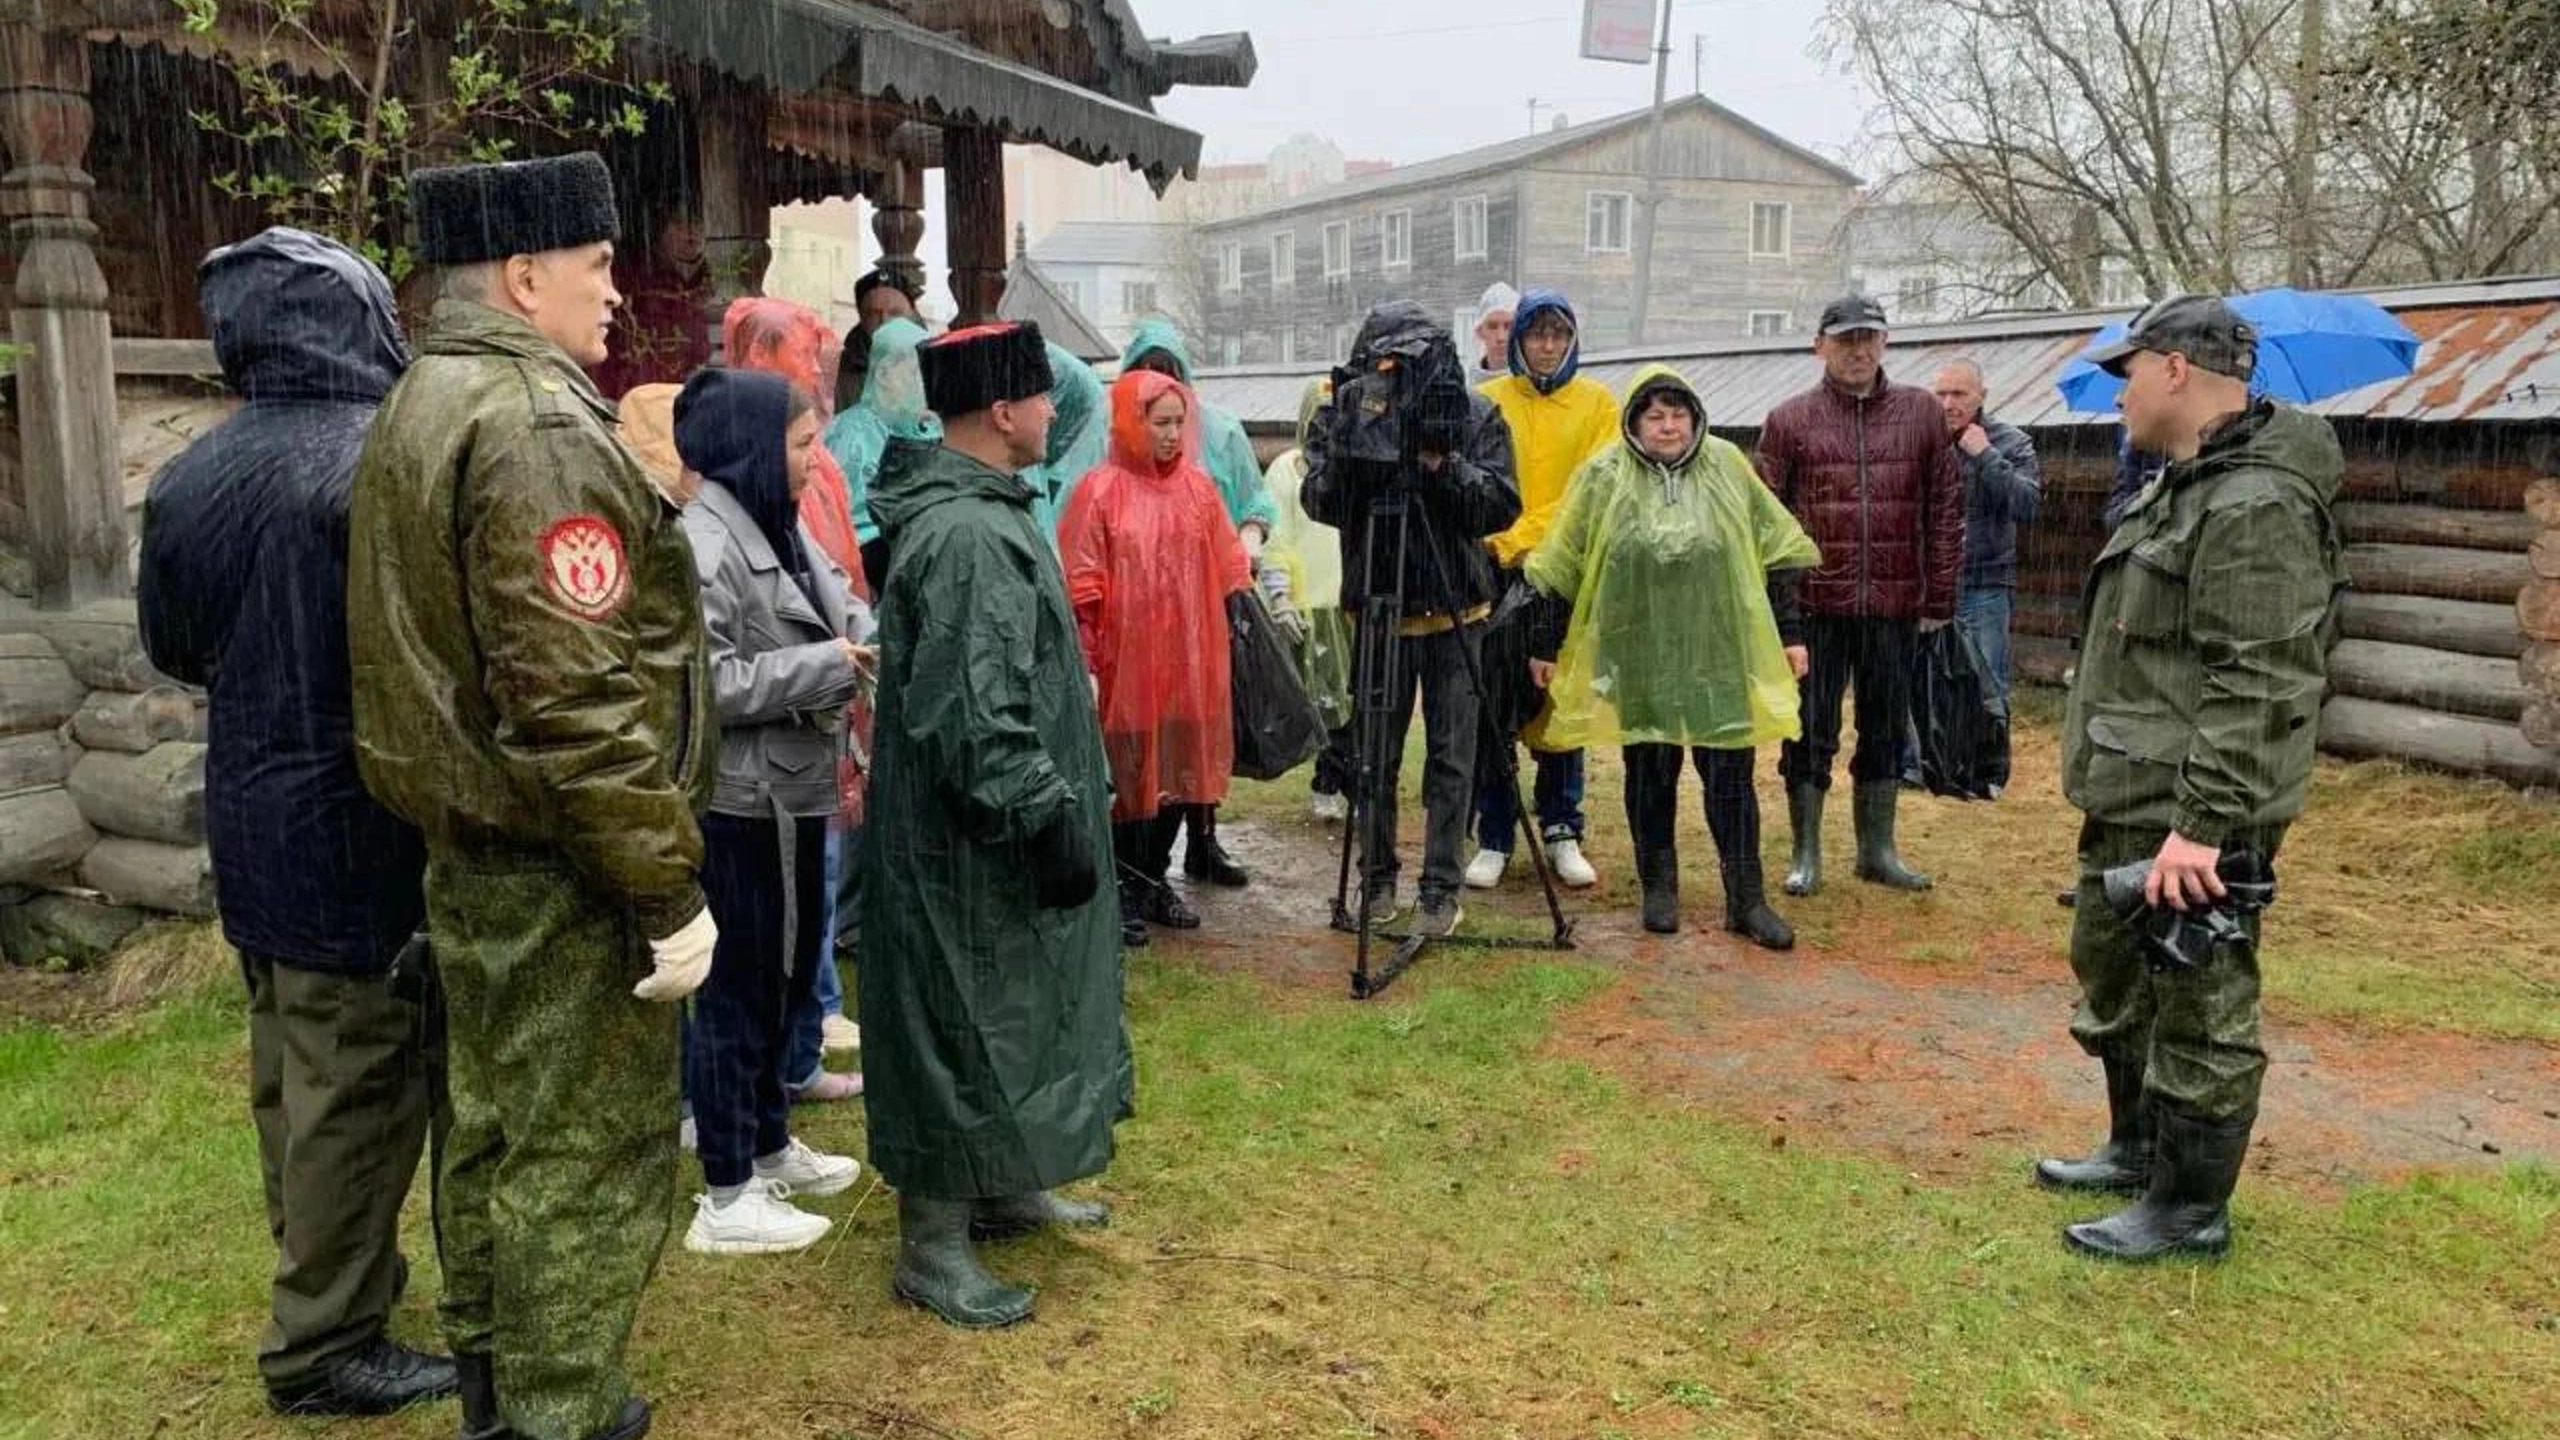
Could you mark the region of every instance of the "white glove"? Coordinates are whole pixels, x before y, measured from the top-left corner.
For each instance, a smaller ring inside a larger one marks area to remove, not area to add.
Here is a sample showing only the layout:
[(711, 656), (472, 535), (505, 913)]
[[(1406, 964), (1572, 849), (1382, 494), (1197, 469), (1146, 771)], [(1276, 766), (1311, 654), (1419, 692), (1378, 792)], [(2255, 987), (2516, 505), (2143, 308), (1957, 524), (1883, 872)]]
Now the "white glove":
[(632, 993), (641, 1000), (673, 1003), (688, 997), (703, 984), (711, 968), (718, 931), (707, 906), (690, 922), (666, 938), (649, 942), (653, 971), (634, 985)]

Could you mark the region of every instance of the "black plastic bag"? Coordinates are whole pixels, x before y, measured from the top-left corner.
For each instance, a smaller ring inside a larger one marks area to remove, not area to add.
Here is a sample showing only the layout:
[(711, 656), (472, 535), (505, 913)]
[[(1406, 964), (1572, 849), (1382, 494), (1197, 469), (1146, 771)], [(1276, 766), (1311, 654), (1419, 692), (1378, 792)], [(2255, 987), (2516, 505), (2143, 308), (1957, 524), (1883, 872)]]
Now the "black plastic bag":
[(1529, 663), (1535, 653), (1534, 635), (1543, 614), (1537, 592), (1514, 574), (1479, 633), (1479, 667), (1484, 689), (1479, 721), (1486, 736), (1516, 737), (1537, 717), (1546, 702), (1546, 692), (1535, 685), (1529, 674)]
[(2008, 726), (1980, 646), (1960, 626), (1949, 624), (1920, 637), (1912, 695), (1914, 723), (1918, 732), (1922, 783), (1931, 794), (1958, 799), (1990, 799), (2006, 779)]
[(1324, 744), (1325, 726), (1301, 679), (1292, 645), (1269, 613), (1257, 590), (1250, 587), (1229, 595), (1225, 605), (1231, 633), (1231, 683), (1235, 776), (1256, 780), (1275, 780), (1308, 760)]

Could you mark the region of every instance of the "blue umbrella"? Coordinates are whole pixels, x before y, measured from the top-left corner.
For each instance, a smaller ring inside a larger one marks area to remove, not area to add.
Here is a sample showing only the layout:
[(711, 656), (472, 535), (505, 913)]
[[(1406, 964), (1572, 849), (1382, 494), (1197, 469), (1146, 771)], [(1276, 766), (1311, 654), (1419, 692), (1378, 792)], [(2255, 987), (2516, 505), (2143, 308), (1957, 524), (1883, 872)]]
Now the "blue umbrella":
[[(2254, 391), (2297, 403), (2308, 403), (2412, 373), (2421, 341), (2403, 323), (2374, 303), (2356, 295), (2310, 293), (2279, 287), (2239, 296), (2230, 303), (2259, 330), (2258, 366), (2251, 382)], [(2074, 359), (2057, 379), (2057, 389), (2071, 410), (2092, 413), (2116, 411), (2121, 382), (2086, 359)], [(2117, 321), (2098, 332), (2085, 349), (2091, 352), (2122, 337), (2130, 321)]]

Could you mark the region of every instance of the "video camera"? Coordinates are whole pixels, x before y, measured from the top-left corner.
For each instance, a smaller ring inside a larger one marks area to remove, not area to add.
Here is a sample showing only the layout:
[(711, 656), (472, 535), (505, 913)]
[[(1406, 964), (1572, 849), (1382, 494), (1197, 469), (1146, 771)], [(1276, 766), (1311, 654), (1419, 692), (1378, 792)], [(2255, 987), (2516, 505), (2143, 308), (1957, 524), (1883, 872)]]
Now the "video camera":
[(2191, 971), (2205, 965), (2225, 949), (2244, 949), (2252, 943), (2241, 918), (2270, 908), (2276, 899), (2276, 878), (2269, 861), (2250, 850), (2226, 850), (2215, 870), (2227, 893), (2208, 908), (2184, 911), (2147, 905), (2145, 892), (2153, 861), (2145, 859), (2104, 871), (2101, 880), (2105, 901), (2141, 938), (2150, 970), (2161, 973)]
[(1471, 415), (1469, 389), (1455, 347), (1445, 334), (1430, 330), (1372, 354), (1366, 366), (1343, 366), (1335, 371), (1330, 435), (1332, 459), (1402, 467), (1423, 454), (1454, 454), (1463, 448)]

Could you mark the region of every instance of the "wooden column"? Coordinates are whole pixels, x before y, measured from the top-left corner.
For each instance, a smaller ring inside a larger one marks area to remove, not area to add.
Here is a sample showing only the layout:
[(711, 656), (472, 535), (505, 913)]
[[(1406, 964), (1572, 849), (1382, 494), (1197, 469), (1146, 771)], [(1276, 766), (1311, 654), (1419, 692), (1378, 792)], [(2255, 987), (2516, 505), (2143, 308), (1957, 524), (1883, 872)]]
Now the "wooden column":
[(83, 167), (93, 124), (88, 50), (81, 35), (50, 33), (34, 23), (0, 24), (0, 140), (5, 140), (11, 167), (0, 178), (0, 205), (19, 255), (11, 305), (12, 340), (18, 346), (17, 387), (22, 469), (39, 606), (61, 610), (129, 594), (107, 287), (95, 250), (98, 230), (89, 217), (94, 180)]
[(2527, 642), (2517, 670), (2527, 692), (2527, 707), (2520, 722), (2526, 741), (2544, 749), (2560, 751), (2560, 477), (2535, 481), (2527, 490), (2525, 509), (2541, 526), (2527, 557), (2533, 573), (2516, 600), (2519, 621)]
[(761, 181), (767, 126), (767, 97), (764, 91), (727, 83), (705, 83), (697, 103), (700, 188), (706, 253), (721, 306), (740, 296), (761, 294), (764, 275), (770, 262), (769, 213)]
[(924, 288), (924, 265), (918, 254), (926, 225), (922, 209), (926, 187), (923, 167), (900, 157), (886, 168), (884, 182), (871, 198), (875, 208), (872, 220), (873, 233), (882, 250), (877, 266), (899, 277), (911, 295), (921, 296)]
[(970, 325), (995, 319), (1001, 302), (1006, 270), (1006, 226), (1001, 139), (995, 132), (983, 129), (945, 130), (943, 151), (946, 228), (952, 290), (958, 313), (954, 325)]

